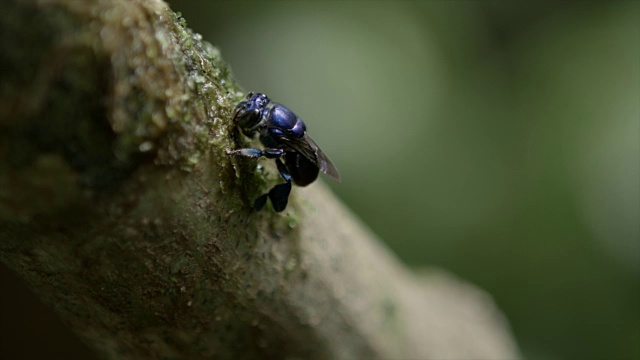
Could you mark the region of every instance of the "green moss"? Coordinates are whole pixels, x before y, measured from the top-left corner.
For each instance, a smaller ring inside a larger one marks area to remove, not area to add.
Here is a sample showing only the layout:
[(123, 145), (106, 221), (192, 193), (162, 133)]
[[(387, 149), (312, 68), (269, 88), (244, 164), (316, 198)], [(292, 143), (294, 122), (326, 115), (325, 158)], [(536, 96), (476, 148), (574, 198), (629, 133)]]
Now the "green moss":
[(36, 12), (30, 5), (16, 5), (7, 9), (4, 17), (35, 18), (38, 25), (27, 30), (17, 21), (2, 34), (4, 44), (34, 44), (34, 49), (18, 45), (1, 60), (2, 68), (21, 69), (3, 76), (0, 91), (0, 100), (15, 110), (0, 121), (0, 141), (8, 148), (0, 149), (0, 158), (4, 174), (33, 166), (42, 152), (59, 154), (77, 176), (83, 188), (96, 191), (113, 187), (143, 164), (151, 162), (158, 166), (176, 167), (190, 173), (204, 161), (215, 161), (218, 181), (207, 185), (213, 192), (225, 194), (241, 193), (243, 207), (249, 205), (265, 186), (264, 177), (256, 173), (254, 160), (240, 159), (227, 156), (226, 150), (247, 145), (247, 140), (238, 134), (231, 119), (232, 108), (244, 97), (219, 51), (187, 27), (186, 21), (166, 8), (154, 17), (143, 17), (136, 3), (124, 3), (120, 5), (63, 2)]

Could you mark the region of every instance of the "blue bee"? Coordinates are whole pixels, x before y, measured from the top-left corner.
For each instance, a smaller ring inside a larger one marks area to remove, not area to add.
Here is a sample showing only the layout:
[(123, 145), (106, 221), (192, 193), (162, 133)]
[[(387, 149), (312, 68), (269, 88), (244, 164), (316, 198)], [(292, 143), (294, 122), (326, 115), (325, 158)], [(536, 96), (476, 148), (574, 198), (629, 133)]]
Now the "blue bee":
[(233, 115), (233, 121), (239, 127), (243, 134), (251, 138), (258, 134), (259, 138), (265, 149), (261, 150), (256, 148), (243, 148), (228, 152), (229, 154), (255, 158), (263, 157), (275, 160), (279, 172), (285, 183), (275, 185), (269, 192), (257, 198), (253, 208), (257, 211), (263, 208), (269, 198), (275, 211), (280, 212), (286, 208), (293, 181), (297, 186), (305, 186), (315, 181), (320, 171), (339, 182), (340, 176), (337, 170), (330, 160), (307, 134), (305, 123), (288, 108), (280, 104), (270, 102), (269, 98), (263, 94), (250, 92), (235, 108)]

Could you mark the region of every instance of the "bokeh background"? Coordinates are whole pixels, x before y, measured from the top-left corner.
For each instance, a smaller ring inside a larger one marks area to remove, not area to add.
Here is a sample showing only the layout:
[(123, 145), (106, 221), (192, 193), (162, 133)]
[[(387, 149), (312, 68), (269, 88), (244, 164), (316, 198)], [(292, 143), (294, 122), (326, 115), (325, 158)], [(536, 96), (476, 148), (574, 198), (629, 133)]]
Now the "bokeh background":
[[(190, 26), (222, 51), (243, 89), (262, 92), (293, 109), (306, 123), (311, 134), (340, 170), (344, 181), (332, 188), (387, 244), (406, 263), (415, 268), (441, 267), (487, 290), (507, 316), (523, 354), (527, 359), (640, 359), (640, 2), (632, 1), (435, 1), (413, 2), (209, 2), (194, 0), (170, 1), (173, 10), (181, 11)], [(1, 324), (0, 359), (3, 346), (36, 343), (47, 349), (46, 338), (54, 336), (50, 347), (70, 358), (87, 358), (88, 352), (54, 322), (39, 319), (51, 317), (24, 288), (14, 285), (21, 303), (0, 310), (25, 312), (21, 322)], [(20, 283), (4, 269), (0, 274), (2, 286)]]

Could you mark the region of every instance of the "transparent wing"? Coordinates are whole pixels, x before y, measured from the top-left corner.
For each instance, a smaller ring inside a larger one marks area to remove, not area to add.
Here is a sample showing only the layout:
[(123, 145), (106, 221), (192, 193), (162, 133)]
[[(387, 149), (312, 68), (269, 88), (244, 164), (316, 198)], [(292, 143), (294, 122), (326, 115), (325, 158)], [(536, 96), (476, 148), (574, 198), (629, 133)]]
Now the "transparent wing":
[(299, 139), (286, 137), (280, 139), (294, 150), (300, 153), (308, 159), (316, 164), (321, 171), (329, 176), (336, 181), (340, 182), (341, 178), (338, 171), (330, 160), (307, 133), (305, 133), (304, 137)]

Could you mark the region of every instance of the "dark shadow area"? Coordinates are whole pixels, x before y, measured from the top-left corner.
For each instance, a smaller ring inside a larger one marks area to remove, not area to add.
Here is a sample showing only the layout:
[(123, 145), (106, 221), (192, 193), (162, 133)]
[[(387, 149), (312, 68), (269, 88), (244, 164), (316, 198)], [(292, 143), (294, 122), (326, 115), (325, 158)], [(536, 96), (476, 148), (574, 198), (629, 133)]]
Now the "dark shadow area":
[(13, 272), (0, 262), (0, 286), (2, 293), (0, 304), (0, 318), (2, 322), (0, 329), (0, 359), (51, 359), (86, 360), (97, 359), (96, 355), (74, 334), (66, 327), (50, 308), (44, 305)]

